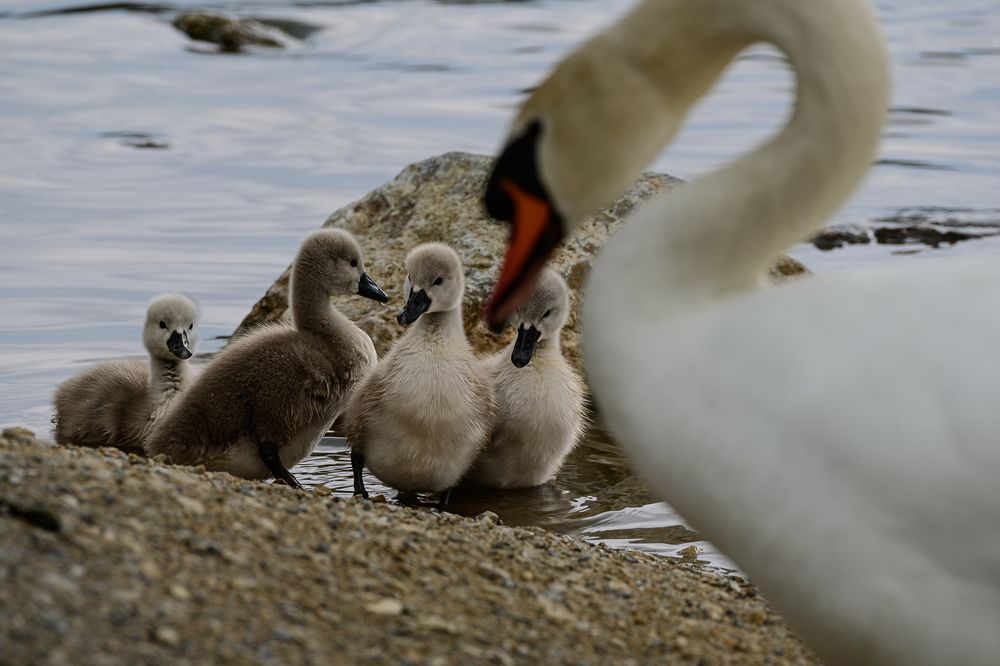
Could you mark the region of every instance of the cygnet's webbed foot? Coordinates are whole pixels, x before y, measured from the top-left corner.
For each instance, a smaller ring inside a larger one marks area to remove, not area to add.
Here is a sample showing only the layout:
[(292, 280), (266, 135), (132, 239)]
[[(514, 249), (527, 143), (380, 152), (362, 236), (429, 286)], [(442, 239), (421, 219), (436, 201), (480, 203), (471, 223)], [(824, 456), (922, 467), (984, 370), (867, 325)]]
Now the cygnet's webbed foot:
[(369, 495), (364, 485), (363, 473), (365, 462), (365, 455), (359, 451), (352, 449), (350, 457), (353, 475), (354, 492), (354, 496), (359, 496), (365, 499), (369, 499)]
[(442, 509), (449, 505), (451, 493), (453, 488), (448, 488), (440, 494), (439, 500), (437, 508)]
[(283, 483), (293, 488), (302, 489), (302, 485), (297, 480), (285, 467), (281, 461), (278, 451), (278, 446), (273, 442), (267, 441), (263, 441), (258, 444), (258, 450), (262, 460), (276, 481)]

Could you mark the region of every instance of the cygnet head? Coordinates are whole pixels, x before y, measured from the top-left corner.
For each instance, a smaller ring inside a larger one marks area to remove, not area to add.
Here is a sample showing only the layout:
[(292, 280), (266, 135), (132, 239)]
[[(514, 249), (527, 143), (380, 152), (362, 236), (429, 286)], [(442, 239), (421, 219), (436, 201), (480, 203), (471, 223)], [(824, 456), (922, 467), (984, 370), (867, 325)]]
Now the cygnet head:
[(402, 325), (413, 324), (423, 313), (445, 312), (461, 307), (464, 290), (464, 275), (460, 258), (452, 248), (439, 243), (427, 243), (417, 247), (410, 252), (406, 259), (407, 276), (404, 285), (404, 295), (408, 298), (406, 303), (396, 320)]
[(143, 333), (143, 342), (151, 357), (166, 361), (186, 360), (193, 355), (198, 340), (198, 321), (200, 317), (200, 309), (196, 302), (184, 295), (175, 293), (167, 293), (154, 298), (148, 305)]
[(511, 361), (517, 368), (523, 368), (530, 362), (538, 342), (552, 338), (557, 338), (568, 317), (570, 304), (568, 287), (562, 277), (553, 269), (546, 267), (542, 271), (538, 280), (533, 289), (526, 299), (515, 311), (513, 323), (517, 328), (517, 337), (511, 355)]
[(310, 234), (303, 242), (293, 265), (290, 288), (293, 294), (307, 284), (312, 288), (324, 290), (327, 296), (355, 294), (384, 303), (388, 301), (388, 297), (366, 272), (361, 247), (350, 233), (336, 229), (323, 229)]

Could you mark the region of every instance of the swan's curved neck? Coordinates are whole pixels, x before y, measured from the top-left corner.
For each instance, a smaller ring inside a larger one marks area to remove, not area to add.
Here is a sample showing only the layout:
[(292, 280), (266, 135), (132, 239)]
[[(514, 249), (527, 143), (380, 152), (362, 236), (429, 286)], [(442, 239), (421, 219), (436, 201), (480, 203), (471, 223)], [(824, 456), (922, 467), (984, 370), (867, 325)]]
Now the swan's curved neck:
[[(535, 355), (541, 357), (552, 357), (561, 356), (561, 336), (559, 332), (554, 335), (544, 339), (540, 339), (536, 344), (534, 351)], [(515, 341), (510, 344), (511, 349), (517, 341)]]
[(290, 297), (290, 308), (293, 324), (297, 330), (330, 337), (335, 336), (347, 327), (353, 326), (352, 322), (334, 306), (327, 291), (312, 282), (307, 274), (304, 279), (296, 280), (293, 275)]
[(460, 308), (449, 310), (422, 314), (412, 326), (416, 334), (427, 334), (439, 336), (446, 339), (455, 338), (465, 339), (462, 316)]
[(174, 397), (183, 387), (187, 376), (187, 364), (179, 360), (166, 360), (155, 356), (150, 358), (150, 389), (156, 405), (164, 404)]
[(544, 354), (552, 356), (561, 356), (561, 332), (549, 338), (539, 341), (538, 348)]
[[(761, 274), (780, 252), (811, 234), (849, 196), (869, 167), (880, 135), (887, 102), (887, 63), (876, 21), (863, 0), (756, 0), (749, 2), (702, 0), (696, 3), (648, 0), (615, 29), (631, 35), (636, 66), (648, 69), (650, 84), (662, 87), (665, 97), (686, 109), (708, 88), (734, 54), (755, 42), (770, 42), (786, 54), (797, 78), (797, 98), (789, 121), (777, 135), (739, 160), (647, 204), (612, 240), (598, 262), (591, 285), (643, 285), (650, 300), (667, 309), (686, 309), (756, 285)], [(627, 307), (617, 294), (587, 294), (606, 308)], [(658, 38), (634, 39), (637, 33), (661, 32)]]

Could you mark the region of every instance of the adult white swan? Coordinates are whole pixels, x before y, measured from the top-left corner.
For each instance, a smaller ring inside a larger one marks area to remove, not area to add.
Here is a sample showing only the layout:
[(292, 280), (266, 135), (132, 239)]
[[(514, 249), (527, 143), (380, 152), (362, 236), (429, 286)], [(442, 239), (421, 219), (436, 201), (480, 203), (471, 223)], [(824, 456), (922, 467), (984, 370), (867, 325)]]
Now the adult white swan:
[(506, 319), (559, 239), (624, 188), (674, 134), (688, 111), (738, 52), (754, 42), (770, 42), (785, 52), (797, 76), (798, 98), (785, 129), (742, 159), (649, 203), (614, 236), (592, 268), (583, 312), (587, 370), (603, 417), (650, 484), (748, 572), (822, 658), (838, 663), (998, 663), (1000, 650), (1000, 381), (995, 349), (1000, 341), (1000, 269), (996, 261), (928, 264), (813, 278), (772, 290), (758, 290), (758, 276), (778, 253), (815, 230), (853, 190), (868, 168), (881, 131), (887, 99), (887, 63), (876, 21), (863, 0), (645, 0), (621, 21), (570, 55), (524, 105), (487, 186), (485, 202), (492, 215), (513, 221), (511, 246), (485, 317), (495, 325)]

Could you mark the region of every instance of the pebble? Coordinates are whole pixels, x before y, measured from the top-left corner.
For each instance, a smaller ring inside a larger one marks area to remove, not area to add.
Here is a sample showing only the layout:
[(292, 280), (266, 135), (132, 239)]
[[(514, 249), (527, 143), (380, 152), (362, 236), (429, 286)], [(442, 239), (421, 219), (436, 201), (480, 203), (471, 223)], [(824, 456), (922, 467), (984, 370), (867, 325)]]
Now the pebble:
[(180, 644), (181, 638), (180, 633), (174, 628), (167, 626), (160, 626), (155, 631), (155, 638), (160, 642), (171, 647), (175, 647)]
[(173, 584), (175, 585), (171, 585), (169, 589), (172, 596), (179, 600), (184, 601), (188, 601), (191, 597), (191, 593), (184, 587), (178, 584)]
[(480, 522), (497, 525), (503, 525), (502, 521), (498, 515), (494, 512), (490, 511), (485, 511), (476, 516), (476, 520)]
[(182, 507), (187, 512), (197, 515), (201, 515), (205, 513), (205, 507), (203, 503), (198, 500), (182, 495), (176, 495), (175, 499)]
[(397, 599), (385, 598), (369, 604), (365, 608), (370, 612), (377, 615), (392, 616), (400, 615), (404, 609), (403, 603)]

